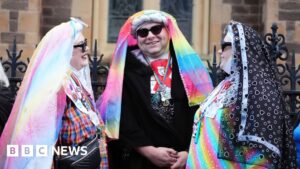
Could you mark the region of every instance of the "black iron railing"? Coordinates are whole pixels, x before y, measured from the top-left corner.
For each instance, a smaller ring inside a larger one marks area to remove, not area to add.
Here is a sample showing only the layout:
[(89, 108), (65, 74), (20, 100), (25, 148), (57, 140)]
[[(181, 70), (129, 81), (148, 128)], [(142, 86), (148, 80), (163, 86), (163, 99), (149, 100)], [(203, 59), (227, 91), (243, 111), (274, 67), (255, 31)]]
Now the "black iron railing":
[(27, 68), (27, 66), (29, 62), (29, 58), (27, 58), (27, 65), (25, 62), (21, 61), (20, 60), (23, 50), (20, 50), (18, 53), (17, 49), (16, 38), (15, 38), (12, 45), (12, 49), (10, 50), (6, 49), (8, 60), (3, 61), (2, 57), (0, 57), (0, 61), (1, 61), (5, 71), (7, 74), (9, 78), (10, 84), (8, 93), (10, 98), (14, 98), (18, 90), (24, 74)]
[(282, 34), (278, 34), (277, 31), (278, 28), (276, 24), (273, 24), (271, 28), (273, 33), (269, 33), (265, 35), (265, 40), (272, 50), (271, 50), (273, 58), (273, 61), (276, 62), (277, 60), (277, 70), (279, 77), (279, 79), (283, 88), (286, 102), (290, 105), (289, 106), (290, 111), (295, 118), (297, 122), (294, 124), (298, 124), (299, 119), (300, 107), (300, 91), (299, 87), (300, 83), (300, 78), (299, 73), (300, 67), (298, 64), (296, 67), (295, 57), (295, 53), (293, 49), (292, 52), (289, 52), (286, 46), (285, 42), (285, 38)]
[(99, 57), (97, 54), (98, 53), (97, 46), (97, 40), (94, 41), (93, 55), (91, 56), (89, 56), (90, 65), (91, 77), (92, 82), (92, 86), (95, 96), (99, 96), (103, 91), (105, 87), (106, 83), (106, 79), (108, 75), (109, 68), (108, 65), (106, 65), (102, 64), (102, 59), (104, 55), (102, 53)]

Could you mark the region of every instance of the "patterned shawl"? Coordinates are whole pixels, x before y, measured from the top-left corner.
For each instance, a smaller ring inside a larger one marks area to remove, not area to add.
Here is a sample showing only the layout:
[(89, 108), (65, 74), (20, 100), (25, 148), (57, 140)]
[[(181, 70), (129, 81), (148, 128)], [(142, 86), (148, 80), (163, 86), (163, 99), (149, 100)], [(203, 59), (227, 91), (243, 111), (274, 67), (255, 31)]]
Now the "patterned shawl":
[(219, 144), (218, 157), (221, 158), (238, 162), (260, 165), (267, 167), (269, 163), (278, 168), (288, 168), (290, 169), (297, 168), (296, 163), (295, 149), (292, 132), (291, 119), (285, 107), (286, 105), (283, 98), (281, 86), (277, 78), (275, 64), (272, 62), (269, 49), (258, 33), (251, 28), (240, 23), (232, 21), (228, 26), (228, 30), (232, 32), (233, 59), (236, 66), (235, 71), (231, 70), (231, 75), (238, 71), (239, 77), (238, 88), (236, 96), (237, 100), (232, 106), (231, 111), (222, 115), (221, 119), (221, 123)]
[(137, 41), (131, 33), (133, 20), (140, 17), (144, 17), (146, 15), (156, 13), (167, 18), (166, 25), (169, 32), (174, 48), (179, 68), (181, 78), (183, 82), (188, 99), (190, 105), (195, 105), (200, 103), (212, 89), (212, 85), (210, 77), (200, 58), (191, 47), (178, 27), (174, 17), (166, 13), (153, 10), (145, 10), (135, 14), (129, 18), (121, 28), (113, 55), (112, 61), (107, 82), (106, 88), (101, 98), (96, 102), (100, 110), (102, 117), (105, 121), (107, 134), (111, 138), (118, 138), (119, 134), (119, 125), (122, 99), (122, 88), (127, 47), (137, 45)]
[[(51, 149), (55, 144), (61, 127), (61, 120), (64, 110), (66, 97), (63, 90), (60, 90), (64, 81), (66, 76), (70, 75), (71, 71), (70, 62), (72, 56), (73, 46), (77, 33), (82, 30), (83, 25), (75, 20), (60, 24), (49, 31), (43, 38), (34, 52), (17, 95), (13, 108), (4, 130), (0, 139), (0, 168), (19, 169), (50, 168), (53, 160)], [(21, 157), (21, 145), (33, 145), (33, 156), (27, 157)], [(19, 150), (18, 157), (7, 157), (7, 145), (17, 145)], [(36, 157), (37, 148), (36, 145), (42, 145), (47, 146), (48, 152), (46, 156), (40, 157)]]

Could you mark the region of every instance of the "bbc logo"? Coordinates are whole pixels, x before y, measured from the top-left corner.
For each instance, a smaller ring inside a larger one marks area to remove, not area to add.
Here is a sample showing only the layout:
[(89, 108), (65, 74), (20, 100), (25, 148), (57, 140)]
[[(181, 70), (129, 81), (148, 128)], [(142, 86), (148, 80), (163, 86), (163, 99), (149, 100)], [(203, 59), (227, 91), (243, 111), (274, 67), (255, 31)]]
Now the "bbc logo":
[(78, 146), (74, 147), (70, 146), (59, 146), (55, 147), (51, 146), (50, 147), (49, 149), (47, 145), (20, 145), (22, 146), (16, 145), (7, 145), (7, 157), (20, 157), (18, 156), (25, 157), (30, 157), (34, 156), (39, 157), (44, 157), (48, 155), (52, 155), (51, 156), (55, 154), (58, 155), (87, 155), (87, 146)]
[[(7, 145), (7, 157), (20, 157), (18, 156), (25, 157), (32, 157), (34, 152), (34, 148), (33, 145), (20, 145), (22, 146), (16, 145)], [(44, 157), (48, 155), (48, 150), (47, 145), (35, 145), (35, 156), (38, 157)], [(18, 149), (21, 148), (20, 150)]]

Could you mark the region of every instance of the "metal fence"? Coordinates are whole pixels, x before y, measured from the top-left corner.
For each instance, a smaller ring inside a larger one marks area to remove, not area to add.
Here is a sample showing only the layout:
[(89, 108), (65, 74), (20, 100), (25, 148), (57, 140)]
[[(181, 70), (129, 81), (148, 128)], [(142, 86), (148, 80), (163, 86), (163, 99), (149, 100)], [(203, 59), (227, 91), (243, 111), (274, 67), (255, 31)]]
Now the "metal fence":
[[(278, 28), (276, 24), (273, 24), (271, 28), (273, 33), (267, 33), (264, 37), (265, 42), (270, 46), (271, 50), (272, 57), (275, 64), (277, 64), (278, 76), (284, 90), (285, 98), (289, 106), (290, 111), (294, 117), (297, 122), (300, 121), (298, 117), (300, 108), (300, 79), (299, 72), (300, 66), (295, 64), (295, 51), (289, 52), (285, 43), (285, 38), (282, 34), (278, 34), (277, 31)], [(27, 57), (27, 61), (20, 61), (22, 50), (17, 51), (17, 47), (16, 40), (14, 40), (12, 46), (12, 50), (6, 50), (8, 58), (7, 60), (2, 60), (4, 58), (0, 57), (0, 59), (3, 64), (3, 66), (9, 78), (10, 83), (10, 87), (8, 93), (13, 99), (17, 92), (28, 64), (30, 60)], [(102, 62), (103, 54), (98, 55), (97, 45), (97, 41), (95, 40), (91, 56), (89, 56), (90, 66), (91, 72), (92, 86), (96, 97), (100, 95), (104, 89), (106, 82), (106, 78), (108, 74), (109, 69), (108, 65), (104, 65)], [(215, 87), (224, 77), (224, 73), (220, 69), (217, 63), (216, 47), (214, 47), (213, 58), (212, 64), (208, 61), (208, 69), (212, 79)]]
[(298, 124), (299, 120), (300, 100), (300, 73), (298, 73), (300, 69), (300, 65), (296, 65), (295, 51), (294, 50), (288, 51), (288, 50), (285, 43), (285, 38), (282, 34), (278, 34), (277, 31), (278, 28), (276, 24), (273, 24), (271, 28), (272, 29), (272, 33), (267, 33), (265, 36), (265, 40), (267, 43), (271, 48), (271, 54), (273, 58), (274, 63), (277, 63), (277, 68), (278, 76), (284, 91), (283, 91), (285, 98), (286, 102), (288, 103), (291, 114), (295, 117), (296, 122), (295, 125)]

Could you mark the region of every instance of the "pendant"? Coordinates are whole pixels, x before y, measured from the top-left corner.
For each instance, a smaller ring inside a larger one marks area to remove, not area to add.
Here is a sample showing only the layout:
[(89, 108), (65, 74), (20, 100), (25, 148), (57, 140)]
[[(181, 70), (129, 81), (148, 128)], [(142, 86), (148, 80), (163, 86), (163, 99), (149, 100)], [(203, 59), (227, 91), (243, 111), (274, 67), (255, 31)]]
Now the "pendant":
[(91, 108), (87, 101), (83, 98), (84, 99), (81, 99), (82, 102), (85, 107), (88, 111), (92, 109)]
[(81, 88), (77, 86), (76, 87), (75, 91), (77, 92), (81, 92)]
[(161, 87), (161, 101), (163, 101), (163, 102), (171, 98), (171, 92), (166, 89), (168, 88), (164, 85), (162, 86)]
[(159, 91), (157, 92), (153, 95), (151, 101), (152, 99), (152, 103), (157, 104), (160, 102), (161, 98), (160, 92)]
[(73, 92), (72, 96), (75, 101), (77, 101), (78, 98), (75, 92), (74, 94)]
[(163, 106), (167, 107), (167, 106), (171, 105), (170, 104), (169, 100), (166, 100), (162, 102)]

